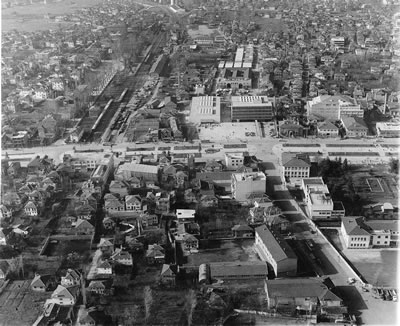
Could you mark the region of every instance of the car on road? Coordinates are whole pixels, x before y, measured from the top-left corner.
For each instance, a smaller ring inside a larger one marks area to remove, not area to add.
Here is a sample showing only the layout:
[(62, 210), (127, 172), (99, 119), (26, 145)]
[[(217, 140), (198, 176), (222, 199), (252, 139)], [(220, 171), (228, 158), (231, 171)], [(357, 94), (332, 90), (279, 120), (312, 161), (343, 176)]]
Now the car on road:
[(353, 278), (352, 277), (348, 278), (348, 284), (353, 284), (357, 281)]

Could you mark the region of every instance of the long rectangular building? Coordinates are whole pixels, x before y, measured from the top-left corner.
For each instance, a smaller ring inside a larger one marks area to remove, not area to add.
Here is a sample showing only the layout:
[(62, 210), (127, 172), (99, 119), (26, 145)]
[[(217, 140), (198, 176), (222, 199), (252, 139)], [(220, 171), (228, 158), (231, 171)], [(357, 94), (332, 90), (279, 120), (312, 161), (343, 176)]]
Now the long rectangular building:
[(268, 121), (272, 119), (274, 115), (274, 98), (270, 98), (266, 96), (232, 96), (231, 103), (231, 117), (232, 121)]
[(220, 123), (221, 121), (220, 102), (220, 98), (215, 96), (202, 96), (198, 97), (195, 97), (192, 99), (189, 118), (190, 122), (197, 124), (208, 123)]
[(297, 272), (297, 257), (296, 255), (285, 239), (278, 234), (271, 231), (269, 229), (266, 225), (261, 225), (255, 229), (255, 247), (256, 251), (262, 260), (268, 262), (272, 267), (276, 277), (285, 276), (295, 276)]

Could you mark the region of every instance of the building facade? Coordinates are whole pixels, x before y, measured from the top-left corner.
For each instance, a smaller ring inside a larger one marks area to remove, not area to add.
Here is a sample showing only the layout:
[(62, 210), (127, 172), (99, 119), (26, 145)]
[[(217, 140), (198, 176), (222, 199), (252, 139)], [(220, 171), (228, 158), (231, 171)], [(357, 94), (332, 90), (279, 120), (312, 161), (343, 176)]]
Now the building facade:
[(232, 121), (267, 121), (271, 120), (274, 116), (274, 111), (275, 99), (264, 96), (232, 96), (231, 101), (231, 117)]

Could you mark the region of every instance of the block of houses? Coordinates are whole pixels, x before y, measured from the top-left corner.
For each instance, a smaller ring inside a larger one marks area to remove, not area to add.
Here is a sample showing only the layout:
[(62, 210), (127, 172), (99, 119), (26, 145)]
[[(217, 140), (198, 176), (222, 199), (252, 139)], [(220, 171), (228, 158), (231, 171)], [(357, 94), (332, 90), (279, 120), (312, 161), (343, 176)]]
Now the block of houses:
[(107, 213), (117, 211), (125, 211), (125, 203), (117, 199), (112, 199), (105, 199), (104, 204), (104, 208)]
[(347, 313), (347, 308), (343, 304), (343, 300), (333, 292), (334, 288), (330, 289), (321, 279), (313, 278), (298, 278), (292, 279), (268, 279), (264, 281), (265, 286), (264, 286), (267, 299), (267, 305), (268, 309), (276, 309), (276, 311), (284, 311), (289, 312), (302, 311), (311, 315), (316, 315), (320, 316), (335, 308), (338, 312), (339, 317), (343, 317), (343, 313)]
[(57, 287), (51, 295), (51, 301), (56, 304), (63, 306), (72, 306), (76, 304), (78, 298), (79, 292), (79, 286), (74, 286), (66, 287), (62, 285), (58, 285)]
[(66, 275), (61, 277), (61, 285), (65, 287), (78, 286), (80, 285), (81, 275), (79, 272), (73, 269), (68, 269), (66, 273)]
[(297, 256), (284, 238), (277, 233), (268, 229), (267, 225), (261, 225), (255, 229), (255, 249), (262, 261), (268, 262), (272, 266), (275, 276), (279, 277), (284, 276), (294, 276), (297, 272)]
[(300, 185), (303, 178), (308, 178), (310, 174), (310, 170), (311, 166), (308, 156), (302, 154), (298, 154), (283, 152), (282, 155), (282, 168), (283, 166), (282, 173), (283, 179), (292, 184), (296, 185)]
[(35, 274), (35, 276), (30, 285), (30, 286), (33, 291), (42, 292), (50, 291), (55, 289), (56, 284), (57, 284), (55, 279), (54, 276), (50, 275), (43, 275)]
[(163, 264), (165, 261), (165, 252), (164, 248), (159, 245), (155, 244), (151, 245), (149, 245), (145, 255), (147, 263), (152, 264)]
[(208, 172), (215, 172), (222, 171), (223, 165), (215, 160), (210, 160), (208, 161), (207, 161), (203, 169), (203, 171)]

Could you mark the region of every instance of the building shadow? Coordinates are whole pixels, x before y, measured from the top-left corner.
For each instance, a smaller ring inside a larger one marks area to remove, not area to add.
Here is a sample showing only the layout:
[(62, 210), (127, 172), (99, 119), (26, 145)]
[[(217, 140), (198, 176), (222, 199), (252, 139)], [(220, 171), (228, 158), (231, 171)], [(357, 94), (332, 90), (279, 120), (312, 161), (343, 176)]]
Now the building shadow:
[(362, 313), (361, 312), (360, 310), (364, 310), (368, 309), (367, 305), (365, 304), (364, 300), (355, 286), (352, 286), (348, 285), (346, 286), (336, 286), (334, 290), (335, 294), (339, 295), (342, 299), (344, 303), (348, 308), (349, 313), (358, 316)]

